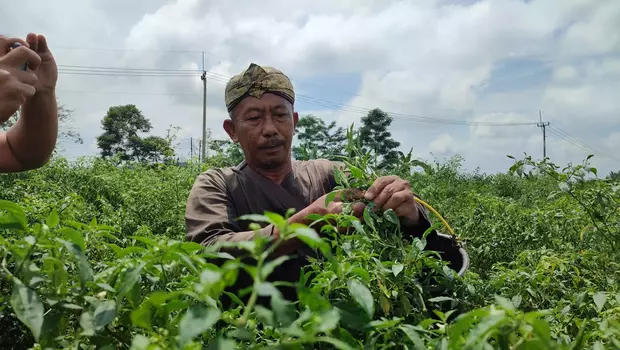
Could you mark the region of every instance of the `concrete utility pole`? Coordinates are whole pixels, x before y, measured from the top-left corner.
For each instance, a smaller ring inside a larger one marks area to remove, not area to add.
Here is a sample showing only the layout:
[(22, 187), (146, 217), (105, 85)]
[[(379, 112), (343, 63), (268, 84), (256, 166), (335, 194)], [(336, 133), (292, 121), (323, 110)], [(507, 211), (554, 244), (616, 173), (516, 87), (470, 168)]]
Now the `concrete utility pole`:
[(206, 73), (204, 61), (204, 50), (202, 53), (203, 72), (201, 78), (203, 82), (203, 110), (202, 133), (202, 148), (201, 152), (202, 162), (206, 162), (206, 104), (207, 88)]
[(537, 126), (542, 128), (543, 136), (543, 159), (546, 158), (546, 127), (551, 123), (547, 122), (543, 122), (542, 119), (542, 115), (540, 109), (539, 111), (539, 115), (540, 121), (541, 122), (537, 123)]

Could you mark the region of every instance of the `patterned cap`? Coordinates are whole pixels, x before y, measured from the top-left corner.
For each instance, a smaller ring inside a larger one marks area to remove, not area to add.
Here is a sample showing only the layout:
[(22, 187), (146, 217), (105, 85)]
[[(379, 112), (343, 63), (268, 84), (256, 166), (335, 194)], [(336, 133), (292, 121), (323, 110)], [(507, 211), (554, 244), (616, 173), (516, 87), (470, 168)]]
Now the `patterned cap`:
[(243, 98), (250, 96), (260, 98), (264, 93), (269, 92), (279, 95), (294, 104), (295, 98), (294, 90), (290, 79), (283, 73), (279, 70), (271, 67), (262, 67), (252, 62), (249, 67), (241, 73), (231, 78), (226, 86), (225, 95), (225, 102), (229, 113)]

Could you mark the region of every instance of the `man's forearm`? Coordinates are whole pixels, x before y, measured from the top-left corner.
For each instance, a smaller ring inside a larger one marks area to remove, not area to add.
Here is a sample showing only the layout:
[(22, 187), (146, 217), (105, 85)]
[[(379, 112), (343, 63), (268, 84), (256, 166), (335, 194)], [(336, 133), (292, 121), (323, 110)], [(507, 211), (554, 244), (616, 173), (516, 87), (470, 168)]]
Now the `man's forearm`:
[(48, 161), (55, 147), (58, 133), (58, 112), (55, 91), (37, 93), (30, 101), (23, 105), (21, 116), (14, 126), (7, 131), (7, 140), (15, 158), (22, 166), (26, 170), (42, 166)]

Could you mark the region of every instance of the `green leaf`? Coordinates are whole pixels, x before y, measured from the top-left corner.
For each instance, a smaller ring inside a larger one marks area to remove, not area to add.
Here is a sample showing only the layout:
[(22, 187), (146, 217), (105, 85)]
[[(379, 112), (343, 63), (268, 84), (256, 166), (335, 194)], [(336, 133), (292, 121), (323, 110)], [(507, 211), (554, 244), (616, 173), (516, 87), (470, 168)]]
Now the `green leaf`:
[(372, 318), (374, 314), (374, 300), (370, 291), (366, 286), (357, 280), (353, 279), (348, 281), (348, 289), (351, 294), (356, 302), (363, 308), (370, 318)]
[(142, 270), (147, 263), (143, 262), (137, 267), (131, 268), (126, 271), (119, 289), (119, 298), (125, 296), (132, 290), (134, 286), (138, 281), (140, 277)]
[(347, 165), (348, 169), (353, 177), (360, 180), (364, 180), (366, 176), (365, 175), (365, 174), (360, 168), (356, 167), (351, 164), (347, 162), (345, 162)]
[(294, 236), (296, 237), (313, 249), (321, 247), (324, 243), (320, 236), (318, 235), (316, 231), (310, 228), (300, 228), (295, 230)]
[(487, 338), (487, 336), (495, 330), (498, 330), (503, 324), (508, 322), (509, 320), (504, 313), (498, 313), (486, 317), (479, 323), (476, 326), (470, 333), (464, 348), (472, 348), (474, 344), (479, 344)]
[(510, 300), (501, 296), (497, 295), (495, 295), (495, 301), (498, 305), (507, 310), (513, 311), (515, 310), (514, 306)]
[(397, 215), (396, 214), (392, 209), (387, 209), (389, 210), (384, 211), (383, 215), (385, 219), (386, 219), (393, 224), (398, 225), (400, 224), (400, 220), (399, 220)]
[(96, 326), (95, 328), (95, 323), (93, 315), (89, 312), (85, 312), (81, 314), (80, 318), (79, 323), (83, 330), (82, 334), (86, 336), (92, 336), (95, 334)]
[(197, 336), (211, 328), (219, 319), (221, 315), (221, 310), (214, 308), (207, 308), (203, 306), (193, 306), (184, 314), (179, 323), (179, 339), (181, 347), (191, 341)]
[(100, 330), (114, 320), (116, 316), (116, 305), (115, 301), (111, 300), (106, 300), (98, 305), (94, 312), (94, 323), (96, 330)]
[(218, 338), (218, 339), (211, 343), (206, 349), (207, 350), (235, 350), (237, 347), (237, 345), (233, 340), (221, 338)]
[(565, 182), (561, 182), (560, 184), (559, 182), (559, 187), (561, 191), (565, 192), (569, 192), (570, 191), (570, 187), (569, 183)]
[(271, 293), (271, 303), (272, 309), (274, 313), (276, 323), (280, 323), (284, 327), (288, 327), (295, 321), (296, 317), (296, 313), (295, 304), (292, 303), (284, 299), (279, 292), (277, 294)]
[(60, 228), (57, 232), (70, 242), (74, 243), (80, 247), (82, 251), (86, 251), (85, 242), (85, 240), (83, 234), (70, 227), (62, 227), (64, 228)]
[(604, 292), (596, 292), (598, 293), (594, 294), (593, 298), (599, 312), (602, 310), (606, 302), (607, 298), (606, 293)]
[[(325, 202), (325, 206), (326, 208), (329, 204), (330, 203), (335, 200), (335, 198), (338, 193), (338, 191), (332, 191), (326, 195)], [(314, 222), (314, 219), (310, 219), (313, 220)]]
[(403, 331), (407, 337), (411, 340), (414, 345), (416, 349), (425, 349), (427, 348), (418, 333), (414, 326), (408, 325), (402, 325), (398, 328)]
[(268, 262), (263, 265), (261, 272), (262, 280), (266, 280), (268, 276), (272, 274), (275, 269), (276, 268), (286, 261), (291, 259), (291, 257), (289, 256), (281, 256)]
[(333, 331), (337, 327), (340, 320), (340, 315), (337, 309), (334, 308), (320, 315), (321, 320), (319, 324), (318, 331), (326, 333)]
[(60, 220), (59, 218), (58, 211), (57, 213), (56, 209), (53, 209), (47, 217), (46, 219), (46, 223), (50, 228), (54, 228), (58, 225)]
[(74, 243), (58, 238), (56, 240), (62, 243), (72, 255), (76, 258), (78, 266), (79, 274), (80, 279), (82, 288), (85, 288), (87, 282), (93, 281), (93, 271), (81, 247)]
[[(15, 203), (8, 201), (4, 200), (0, 200), (0, 229), (14, 229), (27, 230), (27, 219), (26, 214), (22, 207)], [(4, 211), (7, 213), (2, 213)]]
[(265, 212), (264, 214), (270, 221), (272, 223), (276, 226), (279, 227), (281, 227), (286, 224), (286, 220), (283, 217), (276, 213), (270, 212)]
[(247, 214), (249, 215), (244, 215), (239, 217), (238, 219), (241, 220), (255, 222), (263, 222), (272, 224), (273, 223), (270, 218), (264, 215), (252, 214)]
[(347, 179), (343, 171), (338, 168), (334, 168), (334, 176), (336, 183), (345, 187), (346, 188), (350, 187), (349, 186)]
[(440, 297), (436, 297), (428, 299), (428, 301), (436, 303), (447, 301), (451, 301), (455, 299), (452, 298), (443, 296), (438, 296)]
[(394, 276), (398, 276), (399, 273), (403, 271), (404, 267), (404, 265), (399, 263), (397, 264), (393, 264), (392, 267), (392, 271), (394, 275)]
[[(151, 323), (152, 313), (151, 309), (153, 304), (152, 303), (152, 299), (149, 299), (141, 304), (139, 308), (132, 311), (130, 316), (131, 320), (133, 326), (137, 327), (141, 327), (147, 330), (151, 329), (152, 325)], [(158, 303), (154, 305), (159, 305)]]
[(38, 342), (41, 334), (44, 320), (44, 306), (35, 291), (25, 285), (18, 279), (14, 278), (11, 301), (11, 306), (18, 319), (29, 328), (35, 340)]

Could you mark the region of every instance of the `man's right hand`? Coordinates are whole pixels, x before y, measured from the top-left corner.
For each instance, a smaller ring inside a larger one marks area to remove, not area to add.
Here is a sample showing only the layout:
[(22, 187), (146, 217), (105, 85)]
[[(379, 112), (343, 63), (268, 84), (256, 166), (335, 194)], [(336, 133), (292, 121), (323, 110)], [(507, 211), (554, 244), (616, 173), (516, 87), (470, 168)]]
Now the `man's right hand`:
[[(4, 123), (7, 120), (30, 98), (35, 95), (36, 91), (34, 86), (37, 82), (37, 77), (34, 72), (41, 62), (41, 58), (37, 53), (30, 49), (28, 44), (23, 40), (15, 38), (7, 38), (0, 35), (0, 123)], [(19, 68), (28, 63), (29, 71), (23, 71)], [(19, 42), (22, 46), (11, 50), (11, 46)]]
[[(343, 205), (347, 202), (352, 202), (353, 215), (363, 222), (363, 213), (366, 206), (361, 202), (354, 202), (359, 199), (363, 199), (364, 193), (358, 190), (346, 190), (337, 192), (333, 200), (326, 206), (325, 204), (326, 200), (330, 193), (324, 195), (312, 203), (307, 207), (295, 214), (290, 218), (289, 222), (296, 222), (308, 225), (313, 224), (316, 220), (308, 216), (313, 215), (313, 214), (323, 216), (331, 214), (338, 214), (342, 213)], [(312, 228), (320, 232), (322, 227), (327, 224), (336, 225), (332, 220), (325, 220), (312, 225)], [(345, 232), (347, 228), (338, 228), (341, 233)], [(341, 198), (347, 198), (346, 202), (343, 202)]]

